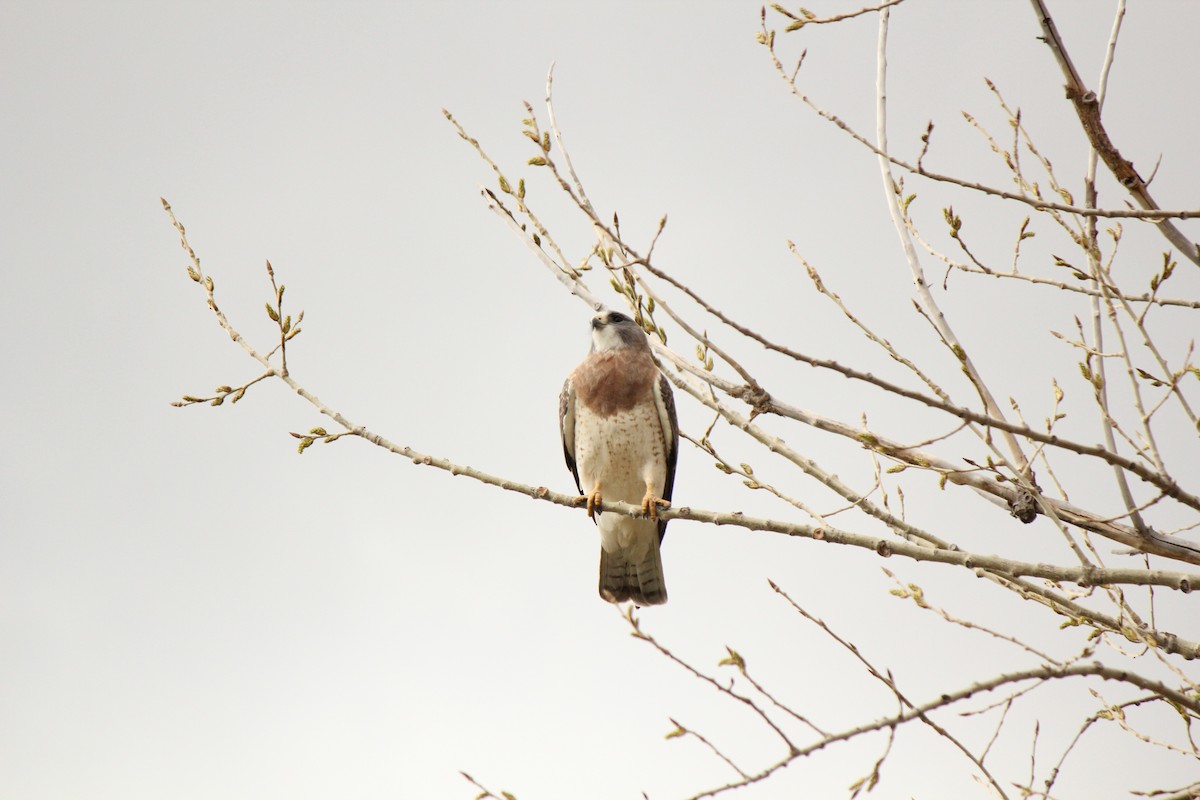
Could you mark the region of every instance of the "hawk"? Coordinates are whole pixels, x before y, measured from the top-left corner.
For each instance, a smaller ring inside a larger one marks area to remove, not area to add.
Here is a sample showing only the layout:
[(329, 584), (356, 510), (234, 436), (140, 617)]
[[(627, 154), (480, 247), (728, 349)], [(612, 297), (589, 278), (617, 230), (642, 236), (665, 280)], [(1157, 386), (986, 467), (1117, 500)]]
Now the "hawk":
[[(599, 594), (612, 604), (630, 600), (640, 606), (666, 603), (667, 597), (659, 550), (667, 522), (658, 518), (658, 508), (670, 506), (676, 469), (679, 436), (673, 395), (667, 379), (657, 370), (645, 333), (639, 324), (620, 312), (602, 311), (591, 320), (592, 345), (588, 355), (569, 375), (560, 394), (560, 427), (565, 457), (590, 518), (597, 523), (601, 538)], [(598, 510), (602, 499), (640, 505), (647, 518), (634, 518)]]

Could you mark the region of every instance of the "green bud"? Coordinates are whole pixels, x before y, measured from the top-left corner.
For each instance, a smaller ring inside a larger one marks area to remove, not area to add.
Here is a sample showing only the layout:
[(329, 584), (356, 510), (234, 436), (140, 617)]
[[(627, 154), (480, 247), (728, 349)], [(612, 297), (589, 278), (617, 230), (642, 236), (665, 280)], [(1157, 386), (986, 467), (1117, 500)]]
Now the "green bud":
[(529, 159), (527, 163), (530, 166), (544, 166), (548, 163), (546, 159), (540, 156), (536, 156)]
[(745, 666), (744, 660), (736, 650), (726, 647), (729, 656), (719, 661), (717, 666), (735, 666), (740, 670), (744, 670)]

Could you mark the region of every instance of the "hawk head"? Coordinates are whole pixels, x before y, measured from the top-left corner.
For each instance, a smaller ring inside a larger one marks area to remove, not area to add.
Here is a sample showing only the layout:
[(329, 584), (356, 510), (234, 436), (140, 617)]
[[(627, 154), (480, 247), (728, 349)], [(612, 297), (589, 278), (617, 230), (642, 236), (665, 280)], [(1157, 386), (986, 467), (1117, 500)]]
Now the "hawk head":
[(596, 352), (626, 348), (648, 348), (646, 336), (641, 326), (629, 317), (617, 311), (605, 310), (593, 317), (591, 322), (592, 332), (592, 352)]

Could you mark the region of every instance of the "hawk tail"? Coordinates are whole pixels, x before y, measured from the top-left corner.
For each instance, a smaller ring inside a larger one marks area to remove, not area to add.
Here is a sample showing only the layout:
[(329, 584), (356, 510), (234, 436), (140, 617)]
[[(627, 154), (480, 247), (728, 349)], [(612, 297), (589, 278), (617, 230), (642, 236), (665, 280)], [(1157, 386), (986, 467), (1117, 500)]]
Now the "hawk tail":
[(656, 536), (641, 561), (631, 561), (621, 552), (610, 553), (601, 549), (599, 591), (602, 598), (614, 604), (630, 600), (639, 606), (658, 605), (667, 602), (667, 597), (658, 541)]

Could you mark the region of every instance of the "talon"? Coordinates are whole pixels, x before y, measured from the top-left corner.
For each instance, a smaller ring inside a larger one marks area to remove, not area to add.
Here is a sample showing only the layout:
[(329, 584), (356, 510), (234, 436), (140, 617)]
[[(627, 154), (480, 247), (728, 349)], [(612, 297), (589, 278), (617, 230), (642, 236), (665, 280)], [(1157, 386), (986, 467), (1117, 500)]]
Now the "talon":
[(657, 496), (654, 492), (653, 485), (647, 482), (647, 490), (642, 502), (641, 506), (643, 514), (648, 516), (653, 520), (658, 520), (658, 508), (670, 508), (670, 502)]
[(597, 485), (592, 492), (582, 496), (575, 501), (579, 505), (586, 505), (588, 517), (594, 520), (596, 514), (599, 510), (602, 502), (600, 487)]

